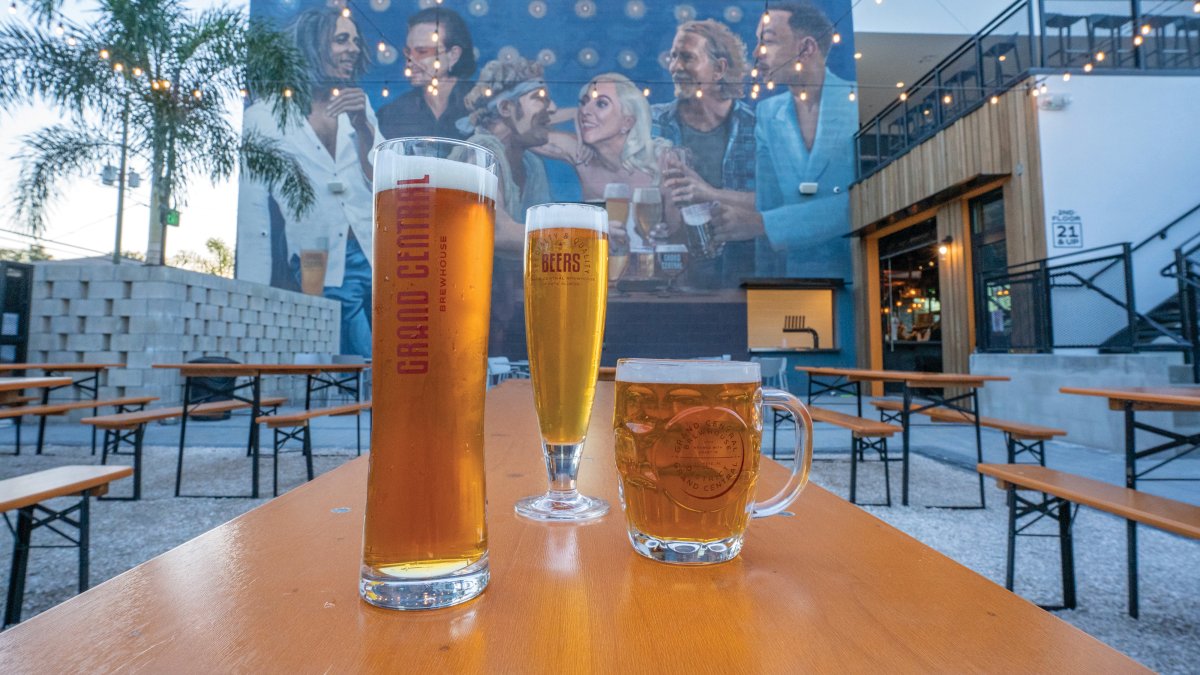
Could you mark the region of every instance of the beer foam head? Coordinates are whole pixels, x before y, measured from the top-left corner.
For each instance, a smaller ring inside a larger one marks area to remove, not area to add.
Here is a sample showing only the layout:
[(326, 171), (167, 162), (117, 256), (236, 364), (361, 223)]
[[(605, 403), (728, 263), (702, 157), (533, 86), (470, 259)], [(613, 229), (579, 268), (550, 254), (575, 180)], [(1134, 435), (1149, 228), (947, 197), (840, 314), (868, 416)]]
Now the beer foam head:
[[(374, 188), (376, 192), (397, 188), (420, 187), (457, 190), (475, 193), (492, 200), (496, 198), (498, 181), (497, 176), (486, 168), (475, 163), (433, 156), (403, 154), (389, 147), (390, 142), (377, 148), (374, 175)], [(495, 157), (484, 148), (470, 144), (461, 143), (462, 148), (454, 150), (453, 156), (486, 152), (487, 158), (479, 161), (491, 163)]]
[(686, 384), (690, 385), (711, 384), (740, 384), (761, 382), (760, 365), (756, 362), (697, 360), (620, 359), (617, 364), (616, 381), (652, 384)]
[(552, 203), (535, 205), (529, 208), (526, 214), (526, 232), (555, 228), (568, 228), (589, 229), (608, 234), (608, 222), (607, 211), (599, 206), (575, 203)]

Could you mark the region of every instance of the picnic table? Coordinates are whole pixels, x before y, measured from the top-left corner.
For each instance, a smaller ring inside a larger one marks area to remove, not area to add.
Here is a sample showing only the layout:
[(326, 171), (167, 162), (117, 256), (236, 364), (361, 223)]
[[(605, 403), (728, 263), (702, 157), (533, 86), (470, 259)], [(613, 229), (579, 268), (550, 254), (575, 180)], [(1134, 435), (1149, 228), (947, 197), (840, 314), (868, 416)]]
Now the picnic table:
[[(340, 364), (174, 363), (170, 364), (153, 364), (153, 368), (178, 370), (184, 379), (183, 409), (187, 409), (195, 404), (226, 397), (250, 404), (251, 408), (249, 420), (248, 453), (253, 458), (251, 498), (259, 498), (259, 464), (260, 446), (258, 418), (265, 414), (262, 402), (262, 378), (267, 375), (306, 376), (305, 410), (310, 409), (313, 393), (330, 388), (353, 395), (355, 402), (361, 402), (361, 386), (362, 372), (371, 366), (365, 363)], [(234, 378), (231, 387), (214, 387), (211, 381), (205, 384), (211, 392), (206, 396), (193, 396), (196, 378), (218, 378), (223, 377)], [(181, 417), (179, 455), (183, 456), (188, 416)], [(361, 417), (357, 423), (358, 441), (361, 447)], [(248, 379), (241, 384), (236, 383), (240, 376)], [(179, 470), (177, 470), (177, 497), (179, 490)]]
[[(810, 484), (786, 515), (754, 520), (740, 558), (724, 565), (676, 567), (641, 558), (629, 545), (623, 516), (619, 509), (588, 525), (545, 524), (518, 518), (511, 507), (516, 500), (544, 487), (545, 476), (531, 386), (526, 380), (509, 380), (487, 393), (486, 457), (491, 585), (480, 597), (456, 607), (427, 612), (398, 612), (367, 605), (358, 595), (367, 464), (360, 458), (0, 634), (0, 671), (34, 669), (52, 672), (133, 671), (530, 672), (710, 671), (720, 669), (772, 672), (851, 671), (1148, 672), (1128, 657), (826, 491)], [(580, 475), (580, 490), (618, 503), (611, 423), (613, 384), (599, 383)], [(766, 493), (783, 483), (789, 470), (764, 457), (761, 482)]]
[[(974, 426), (977, 461), (982, 464), (982, 438), (979, 415), (978, 390), (988, 382), (1010, 380), (1004, 376), (849, 368), (796, 366), (795, 370), (807, 373), (809, 377), (808, 402), (822, 395), (839, 393), (855, 396), (858, 417), (862, 417), (862, 383), (898, 383), (902, 385), (902, 404), (898, 420), (902, 428), (902, 505), (908, 506), (910, 440), (912, 415), (941, 408), (956, 412), (969, 414), (968, 422)], [(979, 506), (953, 506), (947, 508), (985, 508), (984, 477), (979, 475)], [(915, 389), (926, 390), (920, 400), (915, 399)], [(960, 391), (948, 394), (947, 389)]]
[[(1105, 388), (1060, 387), (1060, 393), (1097, 397), (1107, 399), (1110, 410), (1122, 412), (1124, 416), (1125, 484), (1127, 488), (1136, 489), (1138, 480), (1149, 481), (1198, 481), (1200, 476), (1189, 477), (1148, 478), (1144, 476), (1196, 451), (1200, 444), (1200, 434), (1183, 434), (1137, 419), (1137, 412), (1200, 412), (1200, 387), (1121, 387)], [(1138, 609), (1137, 554), (1137, 521), (1127, 518), (1128, 589), (1130, 613), (1137, 617)], [(1138, 447), (1138, 430), (1166, 441), (1152, 443), (1142, 449)], [(1170, 452), (1165, 458), (1142, 470), (1137, 469), (1139, 460), (1144, 460)], [(1180, 453), (1179, 448), (1188, 448)]]
[(0, 405), (7, 403), (19, 397), (21, 391), (28, 389), (47, 389), (70, 385), (73, 381), (68, 377), (0, 377)]
[[(43, 393), (42, 404), (48, 404), (50, 394), (55, 390), (68, 386), (74, 387), (95, 401), (99, 401), (99, 375), (111, 368), (120, 368), (123, 364), (99, 363), (42, 363), (24, 363), (0, 364), (0, 372), (22, 372), (32, 370), (39, 370), (46, 376), (79, 374), (66, 384), (46, 388)], [(38, 441), (38, 452), (40, 453), (44, 442), (46, 419), (44, 415), (39, 418)], [(96, 431), (92, 430), (92, 453), (95, 454), (96, 446)], [(97, 414), (98, 410), (93, 408), (93, 414)]]

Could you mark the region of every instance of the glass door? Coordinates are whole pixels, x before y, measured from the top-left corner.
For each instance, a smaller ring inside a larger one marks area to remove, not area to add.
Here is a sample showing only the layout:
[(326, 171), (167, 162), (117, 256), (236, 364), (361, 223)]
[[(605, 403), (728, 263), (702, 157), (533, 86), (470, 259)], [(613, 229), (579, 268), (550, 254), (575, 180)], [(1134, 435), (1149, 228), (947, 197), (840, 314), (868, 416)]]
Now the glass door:
[(880, 298), (883, 344), (883, 368), (890, 370), (939, 372), (943, 369), (939, 278), (940, 262), (937, 250), (936, 223), (931, 219), (879, 240)]

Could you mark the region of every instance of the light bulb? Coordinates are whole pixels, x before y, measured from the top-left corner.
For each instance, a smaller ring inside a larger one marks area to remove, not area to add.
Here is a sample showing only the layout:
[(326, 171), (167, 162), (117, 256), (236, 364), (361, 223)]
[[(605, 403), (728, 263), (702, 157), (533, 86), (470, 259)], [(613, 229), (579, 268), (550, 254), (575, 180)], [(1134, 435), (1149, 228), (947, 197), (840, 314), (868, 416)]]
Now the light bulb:
[(998, 61), (1002, 62), (1006, 61), (1007, 57), (1006, 55), (1002, 54), (998, 57)]
[(139, 67), (136, 67), (132, 69), (132, 74), (135, 78), (139, 77), (143, 74), (143, 70)]
[(440, 94), (438, 88), (434, 87), (430, 92), (432, 96), (436, 97)]
[(764, 55), (767, 53), (767, 49), (765, 45), (762, 45), (759, 50), (760, 54)]
[(123, 64), (119, 63), (116, 63), (113, 68), (115, 72), (119, 72), (117, 73), (123, 72), (124, 68)]
[(1093, 69), (1093, 64), (1089, 63), (1086, 63), (1083, 68), (1084, 72), (1086, 73), (1090, 73)]
[(67, 39), (67, 44), (72, 47), (76, 46), (77, 45), (77, 41), (75, 37), (73, 36), (68, 36)]
[(947, 94), (942, 98), (944, 105), (948, 105), (952, 103), (952, 99), (951, 95)]
[(750, 73), (750, 74), (752, 78), (757, 78), (759, 73), (759, 71), (757, 67), (753, 67)]
[(151, 89), (156, 91), (160, 88), (159, 83), (158, 81), (152, 81), (151, 84)]
[(106, 60), (110, 58), (110, 54), (109, 50), (105, 49), (101, 49), (99, 53), (99, 58)]
[(161, 85), (164, 90), (169, 90), (171, 86), (171, 82), (167, 80), (161, 80)]
[(349, 7), (344, 7), (341, 11), (341, 16), (344, 18), (349, 18), (351, 15), (351, 11)]
[(412, 75), (412, 70), (411, 68), (406, 66), (404, 70), (404, 73), (405, 77), (411, 77)]
[(1133, 44), (1136, 46), (1141, 46), (1143, 43), (1143, 37), (1140, 35), (1136, 35), (1133, 40)]
[(999, 97), (995, 95), (993, 95), (990, 100), (991, 104), (995, 105), (999, 103)]
[(493, 92), (491, 88), (487, 87), (484, 91), (485, 96), (489, 97), (492, 96)]
[(753, 99), (757, 99), (758, 97), (758, 92), (754, 91), (752, 91), (751, 94), (751, 98)]
[(643, 89), (643, 95), (648, 98), (651, 92), (649, 87)]
[(1149, 35), (1151, 31), (1151, 26), (1148, 24), (1144, 24), (1141, 28), (1141, 34), (1144, 35)]
[(1063, 81), (1066, 82), (1070, 81), (1071, 77), (1071, 73), (1069, 72), (1064, 72), (1064, 73), (1062, 77)]
[(377, 49), (380, 53), (385, 52), (387, 48), (385, 43), (381, 41), (377, 44)]
[(538, 94), (539, 97), (544, 98), (546, 97), (546, 91), (543, 87), (542, 89), (539, 89)]
[(241, 87), (243, 88), (240, 88), (240, 95), (244, 98), (248, 97), (248, 91), (245, 87)]
[(435, 43), (439, 41), (439, 35), (437, 31), (436, 31), (431, 34), (431, 41)]
[(769, 12), (765, 11), (764, 12), (761, 18), (761, 22), (765, 25), (770, 23), (771, 19)]
[(1035, 98), (1039, 96), (1039, 92), (1038, 88), (1034, 88), (1033, 90), (1032, 88), (1031, 95)]
[(431, 77), (431, 86), (435, 88), (437, 88), (439, 84), (439, 81), (437, 77), (433, 77), (432, 79)]
[(1041, 83), (1040, 89), (1041, 93), (1045, 93), (1048, 91), (1048, 87), (1045, 83)]
[(58, 22), (54, 30), (56, 35), (62, 37), (65, 33), (65, 28), (61, 22)]
[(853, 57), (857, 60), (861, 60), (862, 56), (862, 52), (856, 52)]
[(841, 42), (841, 38), (840, 33), (835, 32), (832, 37), (832, 43), (837, 44)]
[(801, 72), (803, 68), (803, 64), (799, 61), (797, 61), (794, 66), (795, 71), (797, 72)]
[(851, 90), (847, 98), (851, 101), (855, 101), (856, 99), (856, 95), (855, 91)]
[(1095, 58), (1096, 61), (1104, 61), (1106, 56), (1105, 52), (1101, 51), (1096, 53)]
[(595, 85), (593, 85), (590, 92), (590, 97), (595, 100), (598, 96), (598, 92), (596, 89)]
[(768, 80), (767, 85), (766, 85), (768, 90), (772, 90), (775, 88), (775, 84), (772, 80)]
[(291, 88), (286, 88), (283, 90), (283, 94), (285, 98), (291, 98), (293, 94), (293, 92)]
[(192, 93), (193, 97), (197, 99), (200, 99), (202, 95), (200, 90), (199, 89), (195, 89)]
[(801, 91), (799, 97), (801, 101), (806, 101), (808, 96), (806, 91)]
[(435, 71), (441, 69), (441, 64), (440, 59), (435, 58), (433, 65)]
[(900, 89), (904, 88), (905, 84), (903, 81), (898, 81), (895, 86)]
[(703, 97), (703, 91), (700, 89), (696, 89), (695, 94), (695, 98), (699, 99)]
[(902, 101), (906, 101), (908, 97), (908, 96), (906, 92), (902, 92), (898, 98)]
[(339, 96), (340, 96), (340, 89), (335, 87), (331, 91), (331, 96), (335, 98)]
[(761, 90), (760, 89), (760, 84), (756, 83), (752, 85), (752, 92), (758, 93), (757, 92)]
[(10, 4), (9, 9), (9, 13), (15, 15), (17, 12), (17, 6), (15, 0)]
[(385, 86), (382, 90), (381, 95), (385, 98), (389, 97), (390, 93), (390, 92), (389, 88)]

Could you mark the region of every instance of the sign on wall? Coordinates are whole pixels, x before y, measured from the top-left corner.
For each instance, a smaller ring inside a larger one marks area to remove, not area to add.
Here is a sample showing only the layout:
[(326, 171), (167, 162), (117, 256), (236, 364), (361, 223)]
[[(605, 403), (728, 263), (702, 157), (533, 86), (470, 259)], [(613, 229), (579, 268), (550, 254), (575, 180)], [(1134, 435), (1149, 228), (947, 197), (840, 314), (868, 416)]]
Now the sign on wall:
[(1054, 248), (1083, 248), (1083, 224), (1082, 217), (1074, 210), (1068, 210), (1060, 209), (1051, 216), (1051, 224), (1054, 243)]
[[(316, 84), (311, 112), (288, 129), (276, 126), (269, 95), (246, 105), (245, 129), (276, 141), (304, 165), (317, 192), (316, 206), (296, 217), (279, 189), (244, 181), (239, 200), (237, 277), (338, 299), (342, 304), (342, 352), (370, 355), (372, 200), (368, 149), (389, 137), (428, 135), (464, 139), (492, 149), (500, 159), (491, 352), (521, 359), (524, 339), (520, 248), (525, 208), (538, 203), (567, 200), (605, 203), (611, 216), (609, 322), (621, 321), (623, 305), (674, 300), (693, 304), (738, 293), (745, 278), (851, 278), (848, 191), (854, 176), (853, 136), (858, 126), (850, 0), (773, 3), (765, 21), (762, 2), (676, 2), (569, 0), (381, 0), (359, 1), (254, 0), (250, 13), (286, 29), (310, 63)], [(668, 301), (662, 328), (670, 328)]]

